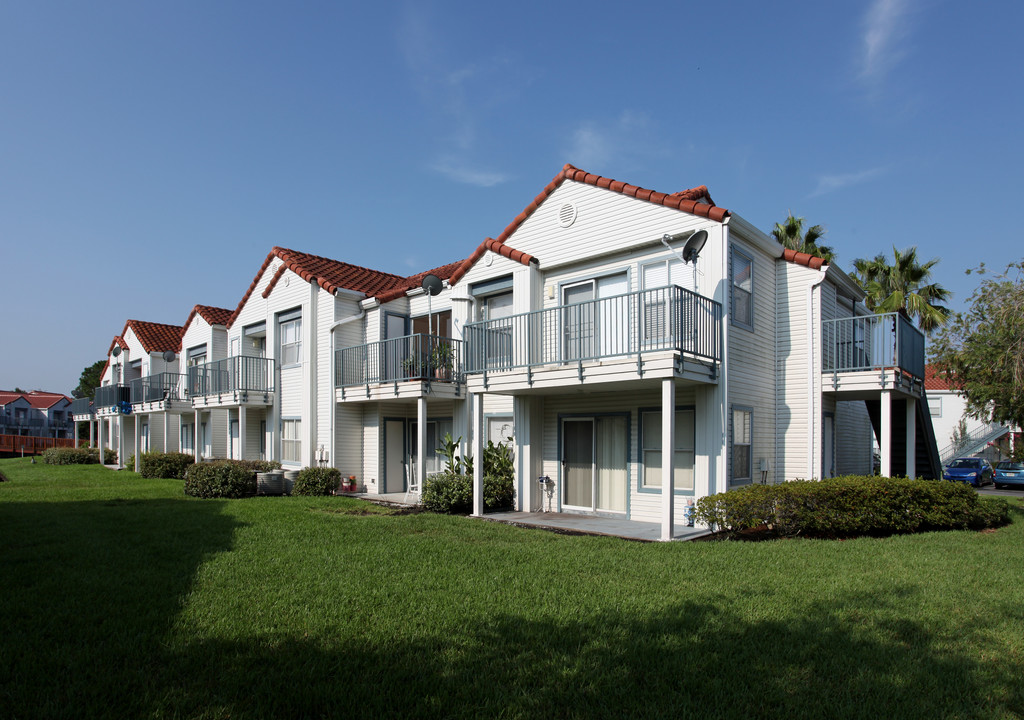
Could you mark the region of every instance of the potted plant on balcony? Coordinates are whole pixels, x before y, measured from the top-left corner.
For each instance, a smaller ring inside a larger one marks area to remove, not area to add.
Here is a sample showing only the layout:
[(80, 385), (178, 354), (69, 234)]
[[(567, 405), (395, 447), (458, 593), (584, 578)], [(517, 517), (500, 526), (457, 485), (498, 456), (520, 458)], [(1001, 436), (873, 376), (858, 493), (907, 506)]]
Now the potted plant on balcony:
[(435, 344), (431, 352), (430, 363), (435, 378), (443, 380), (451, 379), (453, 366), (454, 353), (450, 343), (441, 342)]

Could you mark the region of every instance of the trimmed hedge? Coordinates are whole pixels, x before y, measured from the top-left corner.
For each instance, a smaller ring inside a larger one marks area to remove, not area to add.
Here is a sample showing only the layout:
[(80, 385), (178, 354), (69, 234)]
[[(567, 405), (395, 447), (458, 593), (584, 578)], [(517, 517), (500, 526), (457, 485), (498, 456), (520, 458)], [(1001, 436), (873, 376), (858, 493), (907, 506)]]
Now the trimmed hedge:
[[(426, 508), (434, 512), (453, 514), (469, 514), (472, 510), (473, 493), (472, 488), (472, 476), (442, 472), (429, 476), (424, 485), (421, 501)], [(485, 475), (483, 479), (484, 487), (484, 503), (485, 511), (512, 508), (515, 498), (515, 489), (511, 478), (492, 475)]]
[[(80, 448), (53, 448), (45, 450), (42, 454), (42, 460), (45, 464), (60, 465), (83, 464), (97, 464), (99, 460), (99, 451), (95, 448)], [(104, 464), (115, 464), (117, 460), (117, 452), (107, 447), (104, 451)]]
[(292, 490), (292, 495), (315, 496), (331, 495), (339, 486), (341, 482), (341, 473), (337, 468), (327, 467), (308, 467), (300, 471)]
[(281, 469), (282, 465), (277, 461), (253, 460), (235, 460), (225, 460), (217, 461), (231, 464), (235, 466), (249, 470), (253, 472), (264, 472)]
[(190, 454), (178, 453), (147, 452), (140, 457), (140, 477), (148, 478), (184, 479), (187, 469), (194, 464), (194, 456)]
[(731, 537), (754, 529), (775, 537), (803, 536), (833, 538), (867, 535), (877, 536), (937, 530), (995, 527), (1009, 523), (1009, 505), (999, 498), (986, 498), (981, 503), (976, 492), (966, 484), (901, 478), (847, 476), (816, 481), (795, 481), (774, 485), (755, 485), (702, 498), (696, 502), (695, 520)]
[(257, 485), (254, 471), (240, 465), (238, 461), (213, 461), (215, 462), (194, 464), (188, 467), (184, 480), (184, 494), (199, 498), (237, 498), (250, 497), (256, 494)]

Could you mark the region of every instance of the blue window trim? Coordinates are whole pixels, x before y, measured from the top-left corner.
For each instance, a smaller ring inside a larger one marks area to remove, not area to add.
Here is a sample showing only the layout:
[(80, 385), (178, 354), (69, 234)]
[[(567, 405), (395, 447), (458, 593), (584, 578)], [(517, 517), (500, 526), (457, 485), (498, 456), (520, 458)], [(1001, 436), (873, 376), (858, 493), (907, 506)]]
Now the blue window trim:
[[(631, 515), (631, 494), (629, 490), (632, 486), (631, 474), (632, 459), (631, 435), (632, 411), (610, 411), (610, 412), (559, 413), (557, 417), (557, 444), (558, 454), (557, 463), (558, 471), (556, 480), (557, 484), (557, 513), (562, 511), (563, 476), (562, 461), (564, 454), (562, 431), (564, 419), (596, 419), (600, 417), (626, 417), (626, 485), (627, 489), (625, 518), (629, 519)], [(616, 513), (596, 510), (589, 513), (619, 518), (623, 517), (621, 513)]]
[[(636, 460), (638, 470), (637, 475), (637, 492), (645, 494), (661, 495), (663, 492), (662, 488), (644, 486), (643, 481), (645, 468), (642, 457), (643, 447), (643, 413), (648, 412), (661, 412), (661, 406), (656, 407), (641, 407), (637, 409), (638, 436)], [(690, 410), (694, 412), (694, 463), (696, 467), (696, 412), (695, 405), (675, 405), (675, 412)], [(696, 493), (696, 471), (694, 477), (694, 486), (693, 490), (677, 489), (673, 488), (673, 496), (681, 496), (694, 497)]]
[[(729, 312), (731, 325), (754, 332), (754, 304), (755, 291), (754, 264), (753, 257), (741, 249), (737, 248), (735, 244), (730, 244), (729, 276), (730, 303)], [(738, 254), (749, 262), (751, 267), (750, 284), (750, 315), (751, 321), (749, 324), (738, 321), (734, 310), (735, 306), (735, 287), (734, 264), (733, 257)]]
[[(753, 458), (754, 436), (754, 407), (734, 404), (730, 406), (729, 417), (729, 466), (728, 481), (729, 487), (750, 485), (753, 481)], [(733, 451), (735, 432), (733, 417), (735, 411), (749, 412), (750, 416), (750, 476), (745, 478), (734, 479)]]

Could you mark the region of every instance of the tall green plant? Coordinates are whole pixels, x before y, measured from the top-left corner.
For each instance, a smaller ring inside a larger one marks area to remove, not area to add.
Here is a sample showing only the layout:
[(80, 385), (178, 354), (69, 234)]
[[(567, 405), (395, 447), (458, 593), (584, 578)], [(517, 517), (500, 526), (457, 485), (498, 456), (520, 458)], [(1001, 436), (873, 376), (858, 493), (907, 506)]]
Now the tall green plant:
[(928, 333), (945, 324), (950, 316), (950, 310), (943, 305), (950, 297), (951, 293), (938, 283), (930, 282), (933, 267), (940, 261), (936, 257), (922, 264), (918, 260), (916, 246), (902, 252), (893, 247), (893, 260), (891, 264), (883, 253), (870, 260), (857, 258), (854, 262), (855, 272), (854, 278), (865, 292), (867, 307), (878, 314), (901, 312), (916, 320), (919, 327)]
[(784, 223), (776, 223), (771, 235), (785, 248), (819, 257), (830, 263), (834, 261), (835, 254), (833, 249), (820, 243), (827, 231), (822, 225), (813, 225), (805, 231), (804, 229), (805, 217), (794, 217), (790, 211)]

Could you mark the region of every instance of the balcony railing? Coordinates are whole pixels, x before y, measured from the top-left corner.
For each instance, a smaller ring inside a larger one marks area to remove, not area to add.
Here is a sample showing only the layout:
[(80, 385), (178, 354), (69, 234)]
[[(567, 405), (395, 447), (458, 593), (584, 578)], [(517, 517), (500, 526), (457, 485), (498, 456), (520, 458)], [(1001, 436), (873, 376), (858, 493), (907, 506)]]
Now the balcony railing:
[(45, 424), (44, 419), (40, 418), (16, 417), (12, 416), (0, 415), (0, 425), (9, 428), (42, 428)]
[(671, 286), (539, 310), (503, 318), (467, 324), (464, 334), (467, 343), (466, 372), (471, 373), (587, 361), (659, 350), (672, 350), (700, 359), (716, 362), (721, 358), (720, 330), (722, 307), (718, 302), (677, 286)]
[(80, 398), (72, 401), (70, 408), (70, 413), (74, 415), (89, 415), (94, 414), (94, 410), (91, 406), (93, 401), (88, 398)]
[(178, 373), (159, 373), (131, 381), (131, 395), (133, 403), (150, 402), (165, 400), (188, 400), (187, 375)]
[(120, 408), (123, 402), (131, 403), (131, 390), (129, 386), (117, 384), (119, 385), (108, 385), (96, 388), (94, 399), (94, 405), (97, 410), (107, 409), (115, 407)]
[(398, 382), (412, 380), (427, 380), (445, 382), (461, 382), (463, 375), (463, 342), (452, 338), (417, 334), (336, 350), (336, 387)]
[(822, 323), (823, 337), (823, 371), (831, 372), (867, 371), (894, 368), (905, 372), (915, 378), (923, 380), (925, 367), (924, 334), (905, 317), (896, 313), (826, 320)]
[(187, 387), (189, 397), (196, 397), (241, 392), (270, 393), (274, 391), (275, 379), (275, 360), (268, 358), (249, 356), (236, 356), (188, 368)]

